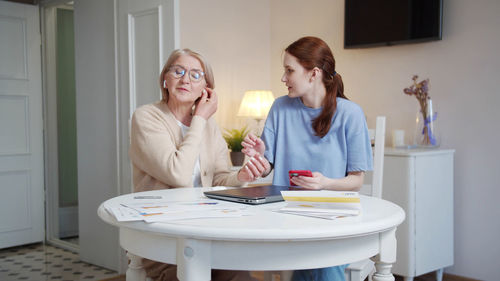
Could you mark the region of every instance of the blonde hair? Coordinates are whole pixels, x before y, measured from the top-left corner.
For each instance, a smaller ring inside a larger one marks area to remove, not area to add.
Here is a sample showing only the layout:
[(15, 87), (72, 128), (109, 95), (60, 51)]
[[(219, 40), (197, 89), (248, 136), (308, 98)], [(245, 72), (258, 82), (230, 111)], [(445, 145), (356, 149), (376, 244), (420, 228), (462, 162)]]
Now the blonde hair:
[(204, 77), (208, 88), (214, 89), (215, 85), (213, 73), (211, 66), (208, 62), (202, 55), (187, 48), (183, 49), (177, 49), (172, 52), (169, 57), (162, 70), (160, 74), (159, 80), (160, 88), (162, 92), (162, 100), (166, 102), (168, 99), (168, 89), (163, 87), (165, 78), (165, 74), (169, 71), (170, 68), (178, 58), (182, 55), (188, 55), (195, 58), (201, 63), (202, 69), (204, 73)]

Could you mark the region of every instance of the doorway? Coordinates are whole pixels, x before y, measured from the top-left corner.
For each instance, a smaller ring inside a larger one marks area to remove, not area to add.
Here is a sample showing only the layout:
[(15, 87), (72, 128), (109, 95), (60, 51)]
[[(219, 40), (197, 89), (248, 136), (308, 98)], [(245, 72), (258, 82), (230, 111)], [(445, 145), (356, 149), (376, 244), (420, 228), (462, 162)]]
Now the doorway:
[(73, 2), (52, 2), (41, 7), (42, 15), (43, 56), (44, 60), (45, 124), (46, 131), (45, 140), (46, 187), (47, 191), (46, 196), (46, 240), (52, 244), (75, 252), (79, 252), (78, 207), (77, 151), (76, 136), (76, 105), (75, 82), (74, 33)]

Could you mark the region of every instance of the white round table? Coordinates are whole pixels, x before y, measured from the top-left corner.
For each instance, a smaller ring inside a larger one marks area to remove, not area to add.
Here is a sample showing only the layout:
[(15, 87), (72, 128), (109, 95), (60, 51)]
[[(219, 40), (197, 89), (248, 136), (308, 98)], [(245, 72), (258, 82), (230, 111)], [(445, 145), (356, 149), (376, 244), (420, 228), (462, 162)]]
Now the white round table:
[(399, 206), (384, 200), (361, 195), (362, 215), (331, 220), (278, 213), (271, 211), (284, 206), (284, 202), (247, 207), (255, 215), (227, 218), (208, 218), (156, 223), (147, 223), (143, 221), (127, 222), (119, 222), (105, 210), (105, 205), (119, 203), (138, 195), (161, 195), (166, 200), (191, 201), (203, 198), (202, 188), (176, 188), (178, 189), (160, 190), (123, 195), (105, 201), (98, 209), (98, 214), (105, 222), (119, 227), (121, 246), (128, 252), (131, 259), (127, 273), (127, 280), (145, 280), (145, 272), (141, 265), (141, 257), (171, 264), (178, 264), (178, 280), (210, 280), (211, 269), (249, 270), (288, 270), (326, 267), (350, 263), (373, 257), (377, 268), (372, 280), (379, 281), (395, 280), (390, 270), (396, 259), (396, 243), (395, 234), (396, 228), (404, 219), (405, 213)]

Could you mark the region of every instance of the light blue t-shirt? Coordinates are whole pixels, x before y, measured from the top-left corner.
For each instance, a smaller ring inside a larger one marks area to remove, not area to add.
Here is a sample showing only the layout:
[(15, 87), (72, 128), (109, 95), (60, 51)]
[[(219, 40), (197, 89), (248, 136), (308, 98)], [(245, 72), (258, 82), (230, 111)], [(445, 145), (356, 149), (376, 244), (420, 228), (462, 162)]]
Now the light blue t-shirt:
[(372, 170), (373, 165), (372, 152), (365, 116), (360, 106), (348, 100), (341, 98), (337, 98), (337, 106), (329, 132), (322, 138), (316, 136), (311, 123), (320, 113), (322, 108), (313, 109), (305, 106), (299, 98), (291, 98), (287, 96), (283, 96), (275, 100), (267, 118), (262, 136), (266, 146), (265, 156), (274, 166), (273, 185), (289, 185), (288, 170), (306, 170), (317, 171), (330, 178), (341, 178), (346, 176), (347, 172)]

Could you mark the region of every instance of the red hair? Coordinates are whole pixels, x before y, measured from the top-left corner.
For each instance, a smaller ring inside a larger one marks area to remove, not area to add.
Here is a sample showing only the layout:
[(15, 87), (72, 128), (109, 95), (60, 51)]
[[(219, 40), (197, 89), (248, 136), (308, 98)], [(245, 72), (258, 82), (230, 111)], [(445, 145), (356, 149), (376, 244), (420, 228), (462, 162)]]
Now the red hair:
[(311, 70), (316, 67), (323, 71), (322, 81), (326, 90), (326, 95), (323, 101), (321, 113), (312, 121), (312, 126), (316, 136), (323, 137), (327, 134), (331, 126), (333, 116), (336, 110), (337, 105), (336, 98), (339, 97), (346, 99), (348, 98), (344, 94), (344, 88), (341, 76), (335, 71), (335, 60), (331, 50), (325, 42), (319, 38), (315, 37), (303, 37), (294, 42), (287, 47), (285, 51), (296, 58), (301, 65), (307, 70)]

